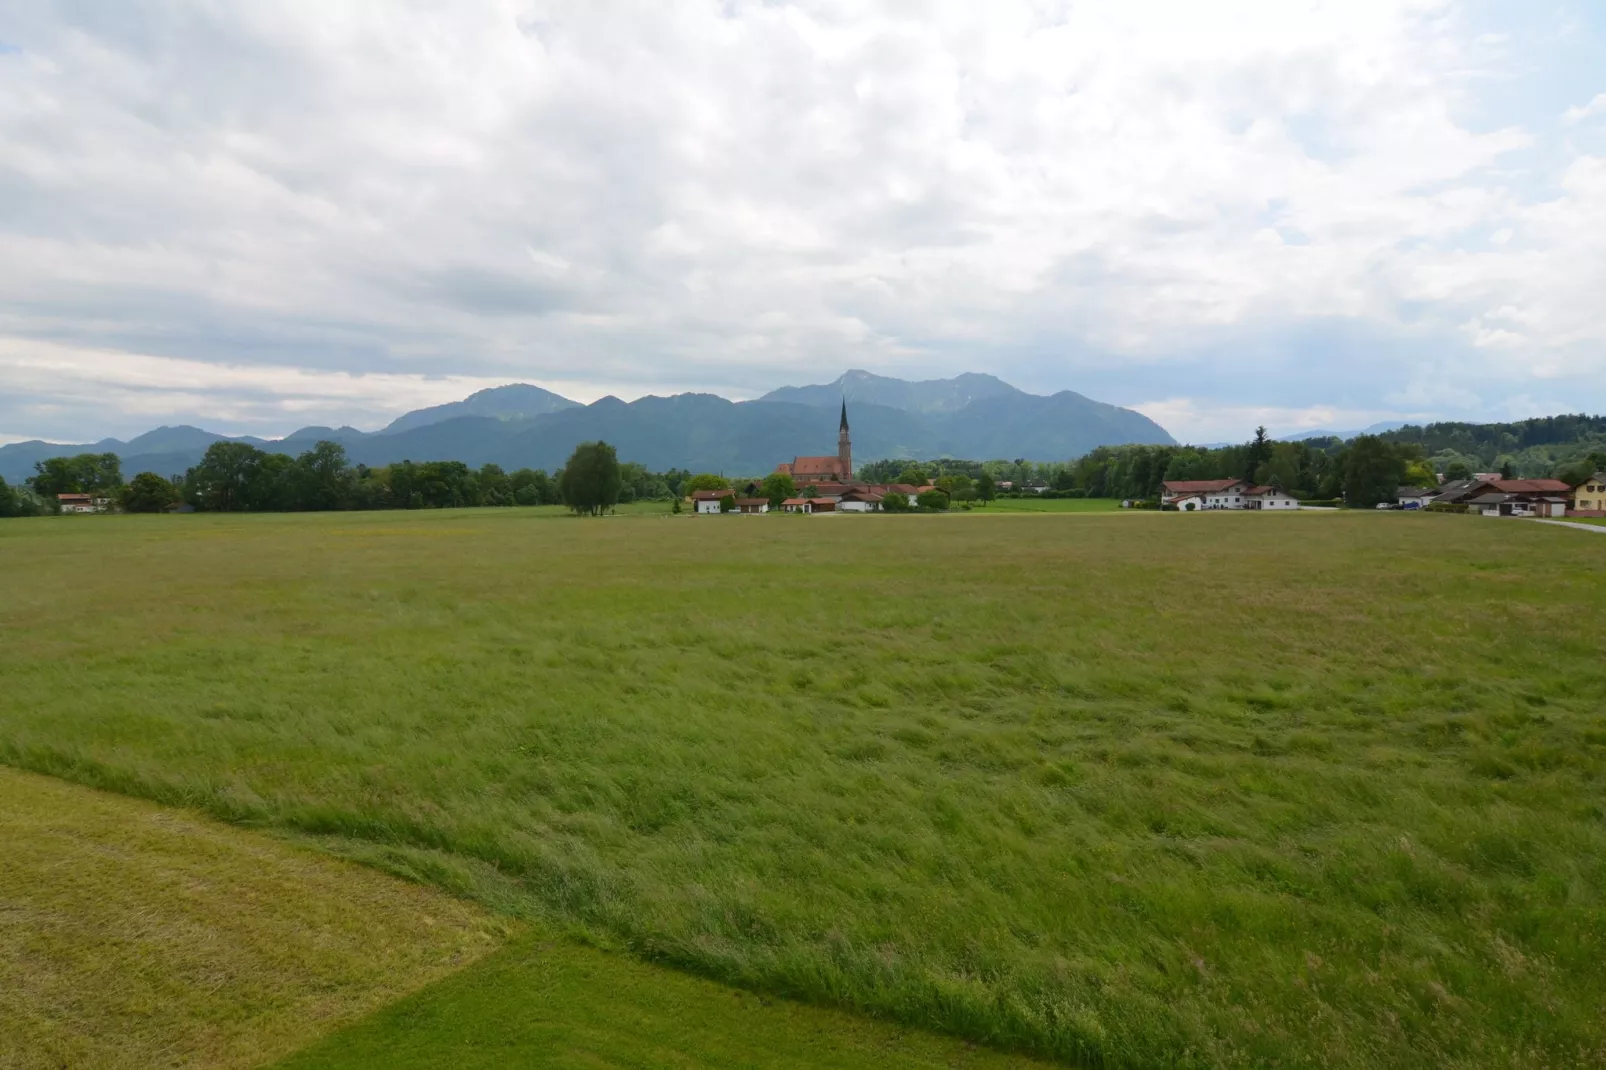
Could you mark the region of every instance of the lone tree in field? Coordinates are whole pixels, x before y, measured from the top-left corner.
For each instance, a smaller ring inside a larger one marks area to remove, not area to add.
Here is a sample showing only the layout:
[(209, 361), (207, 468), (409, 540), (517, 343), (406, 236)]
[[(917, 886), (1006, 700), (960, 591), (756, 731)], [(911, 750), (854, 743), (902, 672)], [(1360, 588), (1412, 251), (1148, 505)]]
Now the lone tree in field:
[(617, 502), (623, 482), (615, 448), (604, 441), (582, 443), (574, 450), (563, 470), (559, 486), (564, 503), (578, 515), (599, 515)]
[(976, 497), (985, 504), (991, 502), (996, 497), (996, 485), (994, 479), (990, 473), (983, 471), (977, 478), (975, 486)]

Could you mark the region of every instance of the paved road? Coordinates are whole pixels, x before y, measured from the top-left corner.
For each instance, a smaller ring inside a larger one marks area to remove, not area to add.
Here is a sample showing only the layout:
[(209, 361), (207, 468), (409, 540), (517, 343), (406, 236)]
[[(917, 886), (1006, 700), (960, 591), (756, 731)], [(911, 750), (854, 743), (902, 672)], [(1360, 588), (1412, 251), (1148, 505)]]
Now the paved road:
[(1598, 525), (1584, 524), (1562, 520), (1543, 519), (1535, 518), (1535, 522), (1567, 527), (1577, 530), (1589, 531), (1600, 534), (1606, 534), (1606, 525)]

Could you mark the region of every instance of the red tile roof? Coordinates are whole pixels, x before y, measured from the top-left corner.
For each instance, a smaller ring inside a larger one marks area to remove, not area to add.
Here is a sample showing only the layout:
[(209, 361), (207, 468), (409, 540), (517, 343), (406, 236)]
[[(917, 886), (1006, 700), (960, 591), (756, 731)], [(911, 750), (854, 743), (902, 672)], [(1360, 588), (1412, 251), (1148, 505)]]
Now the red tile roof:
[(767, 505), (770, 500), (766, 498), (737, 498), (734, 503), (738, 506), (746, 506)]
[(729, 489), (721, 489), (719, 490), (702, 490), (694, 491), (691, 496), (693, 500), (718, 500), (734, 493)]
[(1187, 494), (1219, 492), (1244, 483), (1242, 479), (1226, 479), (1183, 481), (1165, 481), (1163, 485), (1167, 492), (1175, 494)]
[(1502, 493), (1545, 493), (1564, 492), (1573, 489), (1564, 481), (1552, 479), (1502, 480), (1491, 481), (1489, 485)]

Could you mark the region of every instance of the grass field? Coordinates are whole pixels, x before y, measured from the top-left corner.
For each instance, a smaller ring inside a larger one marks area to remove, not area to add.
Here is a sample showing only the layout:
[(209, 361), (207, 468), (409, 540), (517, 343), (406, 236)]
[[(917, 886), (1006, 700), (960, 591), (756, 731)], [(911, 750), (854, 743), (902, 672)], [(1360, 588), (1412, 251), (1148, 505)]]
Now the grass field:
[(381, 874), (151, 805), (0, 768), (0, 1068), (251, 1067), (298, 1049), (310, 1040), (478, 959), (501, 944), (507, 925), (462, 902)]
[(1121, 513), (1119, 501), (1108, 499), (1022, 499), (998, 499), (984, 505), (974, 502), (975, 510), (984, 514), (999, 513), (1073, 513), (1077, 514), (1098, 513)]
[(0, 523), (6, 598), (0, 605), (0, 761), (290, 832), (595, 944), (757, 990), (863, 1010), (998, 1046), (1109, 1066), (1574, 1066), (1606, 1063), (1606, 800), (1606, 563), (1593, 539), (1552, 527), (1397, 514), (1046, 517), (990, 522), (983, 517), (540, 520), (522, 510), (315, 516), (74, 518)]

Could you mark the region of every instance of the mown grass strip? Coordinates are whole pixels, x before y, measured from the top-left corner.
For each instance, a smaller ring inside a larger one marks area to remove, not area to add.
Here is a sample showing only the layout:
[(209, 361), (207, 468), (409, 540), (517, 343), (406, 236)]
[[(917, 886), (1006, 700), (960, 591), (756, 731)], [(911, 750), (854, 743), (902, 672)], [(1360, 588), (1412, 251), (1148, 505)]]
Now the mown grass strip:
[(259, 834), (32, 774), (0, 769), (0, 1068), (253, 1067), (292, 1051), (384, 1004), (475, 961), (501, 944), (510, 927), (467, 902)]

